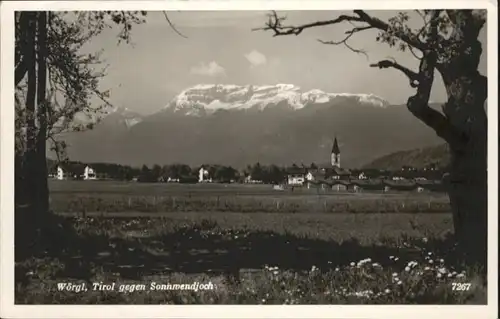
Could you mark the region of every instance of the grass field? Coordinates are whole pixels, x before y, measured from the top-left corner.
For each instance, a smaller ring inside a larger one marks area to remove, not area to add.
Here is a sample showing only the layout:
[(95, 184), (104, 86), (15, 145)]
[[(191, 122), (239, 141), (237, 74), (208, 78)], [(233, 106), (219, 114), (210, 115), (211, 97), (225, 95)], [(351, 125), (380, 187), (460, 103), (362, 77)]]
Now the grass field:
[[(486, 303), (486, 288), (481, 269), (462, 264), (450, 238), (452, 226), (451, 214), (442, 210), (402, 213), (382, 214), (382, 203), (400, 204), (413, 202), (422, 205), (429, 202), (447, 204), (444, 195), (398, 194), (318, 194), (313, 190), (296, 191), (292, 194), (274, 191), (268, 186), (180, 185), (90, 182), (55, 182), (50, 184), (53, 209), (63, 215), (53, 237), (36, 242), (36, 253), (20, 258), (16, 266), (16, 302), (22, 304), (111, 304), (344, 304), (348, 303), (397, 304), (441, 304)], [(151, 283), (191, 284), (195, 281), (211, 285), (212, 290), (151, 290)], [(174, 198), (198, 199), (197, 206), (189, 209), (185, 202), (166, 210), (167, 205), (150, 202), (155, 197), (170, 200)], [(319, 198), (330, 203), (347, 203), (358, 210), (320, 210), (312, 203)], [(87, 292), (58, 291), (57, 284), (62, 282), (86, 283)], [(299, 203), (294, 215), (283, 208), (272, 211), (263, 203), (279, 200), (284, 206)], [(254, 200), (244, 211), (224, 209), (222, 198), (235, 203)], [(156, 209), (145, 209), (139, 205), (120, 210), (123, 201), (141, 199)], [(67, 204), (79, 200), (85, 208), (92, 200), (101, 204), (86, 210), (86, 216), (81, 218), (81, 211)], [(116, 288), (111, 291), (92, 290), (93, 283), (113, 284)], [(468, 291), (455, 291), (452, 286), (458, 283), (471, 284)], [(219, 206), (207, 205), (214, 198), (219, 197)], [(72, 237), (62, 241), (58, 231)]]
[(211, 184), (150, 184), (118, 182), (88, 181), (51, 181), (51, 206), (55, 211), (76, 213), (93, 212), (200, 212), (223, 211), (221, 212), (310, 213), (437, 213), (449, 212), (449, 201), (445, 194), (435, 193), (427, 193), (421, 194), (413, 192), (389, 193), (375, 192), (355, 193), (328, 191), (317, 189), (295, 188), (293, 192), (289, 189), (285, 191), (276, 191), (269, 185)]

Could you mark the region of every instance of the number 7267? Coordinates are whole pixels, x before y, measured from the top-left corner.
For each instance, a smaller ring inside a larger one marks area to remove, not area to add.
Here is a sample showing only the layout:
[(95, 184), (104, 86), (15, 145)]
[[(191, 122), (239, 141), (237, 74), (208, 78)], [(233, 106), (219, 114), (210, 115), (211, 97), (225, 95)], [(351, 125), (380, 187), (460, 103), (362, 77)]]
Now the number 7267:
[(455, 291), (468, 291), (470, 289), (471, 285), (471, 283), (452, 283), (452, 290)]

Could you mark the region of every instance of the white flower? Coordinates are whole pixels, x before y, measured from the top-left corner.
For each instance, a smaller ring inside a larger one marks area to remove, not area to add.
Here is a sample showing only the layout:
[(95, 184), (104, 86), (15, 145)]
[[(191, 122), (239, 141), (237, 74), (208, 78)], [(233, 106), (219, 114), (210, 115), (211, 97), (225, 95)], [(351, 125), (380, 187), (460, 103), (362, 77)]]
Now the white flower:
[(429, 242), (427, 241), (429, 240), (425, 237), (421, 239), (423, 240), (422, 241), (425, 243)]
[(395, 261), (399, 260), (399, 257), (395, 257), (394, 260)]
[(439, 272), (437, 275), (437, 278), (441, 278), (442, 276), (441, 272), (440, 274)]
[(390, 293), (390, 289), (385, 289), (385, 293), (387, 294)]
[(465, 274), (461, 273), (456, 276), (457, 278), (461, 278), (465, 277)]
[(439, 271), (439, 272), (443, 274), (447, 273), (446, 272), (446, 268), (441, 268), (437, 270)]
[(431, 258), (428, 262), (429, 264), (433, 264), (433, 260)]
[(410, 267), (406, 266), (408, 267), (405, 267), (405, 271), (409, 272), (410, 271)]
[(397, 273), (393, 273), (392, 275), (393, 277), (397, 277), (398, 274)]
[(355, 264), (356, 263), (352, 262), (351, 261), (350, 266), (355, 266)]
[(423, 269), (426, 270), (430, 270), (430, 267), (427, 266)]
[(403, 284), (402, 283), (402, 281), (400, 280), (396, 283), (399, 285)]
[(334, 271), (337, 271), (338, 273), (339, 269), (338, 267), (334, 269), (336, 270)]
[(394, 256), (389, 256), (389, 259), (394, 259)]
[(442, 259), (439, 260), (440, 263), (444, 263), (444, 260)]
[(432, 252), (428, 252), (429, 257), (431, 254), (432, 256)]

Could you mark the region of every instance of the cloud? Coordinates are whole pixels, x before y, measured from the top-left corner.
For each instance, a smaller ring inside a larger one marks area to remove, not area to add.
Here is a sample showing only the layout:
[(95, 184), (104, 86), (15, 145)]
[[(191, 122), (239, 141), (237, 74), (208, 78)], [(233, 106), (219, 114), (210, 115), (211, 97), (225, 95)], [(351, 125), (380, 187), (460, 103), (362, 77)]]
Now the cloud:
[(191, 67), (190, 73), (194, 74), (203, 75), (216, 77), (217, 76), (221, 75), (225, 75), (225, 69), (216, 62), (212, 60), (212, 62), (206, 64), (203, 62), (196, 66)]
[(267, 63), (267, 59), (265, 55), (259, 52), (259, 51), (254, 50), (249, 53), (245, 54), (245, 58), (250, 62), (252, 67), (257, 67), (261, 65), (265, 65)]

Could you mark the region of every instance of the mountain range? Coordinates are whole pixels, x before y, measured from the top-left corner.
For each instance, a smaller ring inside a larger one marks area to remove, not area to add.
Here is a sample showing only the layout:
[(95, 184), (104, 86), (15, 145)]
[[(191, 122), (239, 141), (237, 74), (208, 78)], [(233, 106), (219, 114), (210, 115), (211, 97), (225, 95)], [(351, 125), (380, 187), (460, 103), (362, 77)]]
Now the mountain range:
[(299, 87), (289, 84), (265, 85), (226, 85), (204, 84), (189, 88), (181, 92), (157, 112), (150, 115), (141, 115), (124, 108), (113, 108), (92, 131), (65, 134), (64, 138), (69, 145), (68, 154), (71, 160), (86, 162), (109, 162), (132, 165), (166, 164), (180, 162), (192, 165), (214, 163), (241, 167), (253, 163), (288, 165), (295, 163), (328, 163), (334, 136), (338, 139), (341, 152), (341, 166), (360, 167), (384, 155), (394, 152), (443, 144), (433, 131), (411, 115), (404, 105), (392, 105), (381, 97), (371, 94), (328, 93), (320, 90), (302, 91)]

